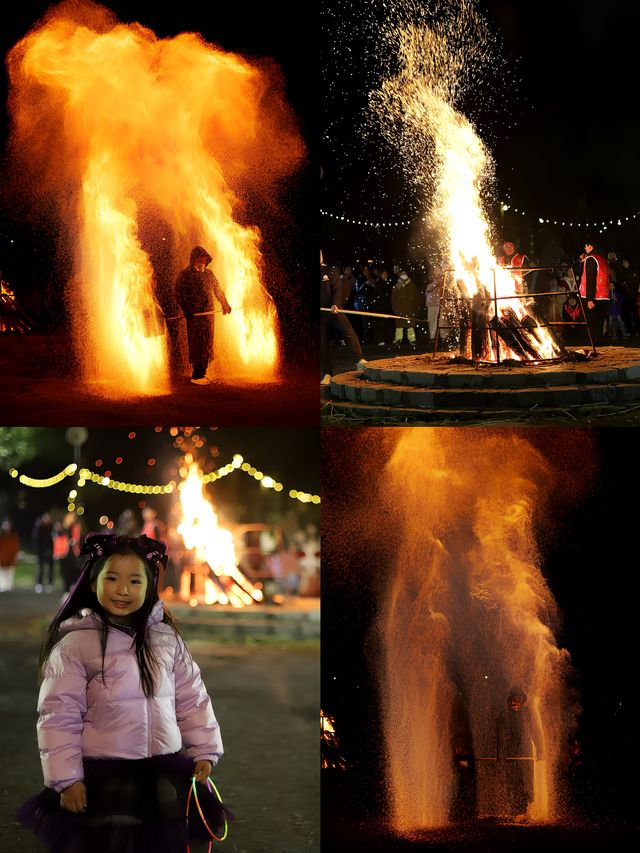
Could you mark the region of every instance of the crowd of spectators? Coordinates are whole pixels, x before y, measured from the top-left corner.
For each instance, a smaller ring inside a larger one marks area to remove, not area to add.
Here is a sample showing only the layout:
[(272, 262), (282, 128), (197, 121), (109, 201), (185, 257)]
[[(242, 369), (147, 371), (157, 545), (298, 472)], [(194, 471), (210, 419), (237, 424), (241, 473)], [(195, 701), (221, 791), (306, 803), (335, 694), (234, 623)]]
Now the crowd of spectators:
[[(14, 590), (16, 565), (22, 560), (33, 565), (33, 588), (36, 593), (68, 592), (79, 577), (83, 564), (81, 550), (86, 532), (77, 514), (53, 508), (37, 517), (29, 535), (21, 537), (10, 518), (4, 518), (0, 524), (0, 593)], [(265, 525), (256, 525), (256, 549), (261, 552), (259, 563), (263, 571), (257, 572), (256, 579), (274, 581), (278, 592), (288, 595), (318, 596), (320, 586), (320, 542), (317, 527), (309, 525), (285, 537), (281, 530), (276, 538), (271, 537)], [(165, 523), (151, 505), (141, 509), (125, 507), (114, 522), (103, 516), (93, 530), (134, 538), (142, 534), (167, 543), (169, 559), (163, 578), (163, 588), (179, 589), (182, 570), (193, 563), (193, 553), (189, 552), (174, 522)], [(235, 544), (240, 565), (243, 558), (242, 547), (246, 543), (243, 539)]]
[[(432, 342), (435, 338), (445, 275), (440, 260), (394, 261), (387, 263), (372, 261), (325, 266), (322, 271), (326, 283), (330, 282), (334, 301), (338, 308), (408, 317), (409, 321), (351, 315), (350, 320), (362, 345), (377, 345), (382, 352), (398, 349), (414, 349)], [(582, 260), (567, 257), (550, 263), (544, 256), (537, 258), (528, 254), (529, 266), (545, 268), (524, 274), (524, 290), (535, 298), (537, 308), (550, 322), (581, 323), (580, 301), (576, 297), (582, 273)], [(606, 254), (610, 272), (611, 296), (603, 335), (613, 340), (640, 335), (640, 281), (634, 262), (628, 257), (611, 251)], [(565, 343), (584, 343), (584, 330), (568, 327), (558, 327), (558, 333)], [(334, 344), (340, 344), (339, 334), (334, 336)], [(447, 291), (453, 280), (446, 278)]]

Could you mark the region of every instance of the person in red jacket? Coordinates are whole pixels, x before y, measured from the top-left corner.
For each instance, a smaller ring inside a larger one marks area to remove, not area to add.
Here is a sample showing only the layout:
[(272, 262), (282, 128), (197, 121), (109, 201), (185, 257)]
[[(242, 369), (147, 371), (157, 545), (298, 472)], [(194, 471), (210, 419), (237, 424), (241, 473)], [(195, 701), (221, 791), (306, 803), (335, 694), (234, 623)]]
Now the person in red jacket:
[[(526, 255), (516, 251), (515, 243), (507, 241), (502, 244), (504, 253), (497, 261), (500, 266), (514, 268), (525, 268), (529, 266), (529, 261)], [(525, 289), (524, 278), (522, 274), (514, 273), (513, 276), (516, 293), (523, 293)]]
[(585, 253), (580, 257), (583, 261), (583, 269), (579, 289), (584, 311), (594, 344), (597, 345), (603, 343), (603, 327), (608, 316), (610, 296), (609, 266), (606, 259), (594, 251), (594, 246), (592, 240), (587, 240), (585, 244)]

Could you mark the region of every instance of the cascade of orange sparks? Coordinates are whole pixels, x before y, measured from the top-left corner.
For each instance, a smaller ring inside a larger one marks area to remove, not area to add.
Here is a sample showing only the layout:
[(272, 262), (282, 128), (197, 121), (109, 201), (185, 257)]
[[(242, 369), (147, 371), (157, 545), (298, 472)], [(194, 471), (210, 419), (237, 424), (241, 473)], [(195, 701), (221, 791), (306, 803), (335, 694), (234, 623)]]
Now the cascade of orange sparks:
[(204, 494), (204, 489), (200, 472), (196, 463), (191, 463), (187, 477), (182, 484), (180, 495), (182, 520), (177, 529), (184, 541), (186, 549), (194, 552), (195, 559), (208, 565), (218, 581), (216, 584), (211, 578), (206, 578), (204, 600), (206, 604), (229, 604), (237, 608), (250, 605), (263, 599), (262, 591), (253, 585), (238, 568), (232, 534), (229, 530), (219, 527), (216, 513)]
[(211, 267), (234, 310), (215, 324), (215, 372), (226, 379), (274, 380), (278, 364), (278, 322), (273, 300), (263, 286), (259, 231), (236, 221), (241, 201), (235, 191), (272, 194), (278, 180), (296, 170), (304, 152), (277, 68), (225, 52), (190, 32), (162, 40), (140, 24), (123, 25), (106, 9), (87, 0), (56, 5), (10, 52), (7, 59), (11, 83), (12, 157), (24, 180), (32, 182), (36, 199), (47, 191), (54, 196), (75, 252), (74, 275), (67, 292), (75, 323), (75, 345), (86, 381), (110, 381), (115, 396), (127, 391), (153, 395), (168, 391), (166, 337), (158, 331), (157, 279), (140, 237), (140, 228), (151, 211), (171, 251), (171, 282), (186, 265), (193, 245), (204, 245), (214, 257)]
[[(406, 22), (394, 26), (388, 34), (396, 47), (400, 70), (371, 95), (371, 104), (379, 118), (382, 131), (403, 156), (407, 167), (431, 203), (430, 220), (438, 231), (447, 265), (454, 270), (453, 277), (465, 298), (480, 293), (488, 302), (489, 318), (493, 316), (494, 275), (500, 317), (512, 311), (519, 321), (528, 320), (525, 335), (541, 359), (551, 359), (560, 355), (561, 349), (547, 329), (537, 326), (523, 299), (511, 298), (518, 288), (511, 273), (498, 265), (491, 247), (493, 242), (490, 225), (485, 213), (485, 198), (489, 195), (493, 172), (493, 158), (470, 121), (455, 106), (465, 89), (465, 75), (472, 59), (479, 65), (491, 60), (483, 35), (483, 23), (470, 1), (460, 0), (456, 15), (448, 17), (445, 25), (438, 27)], [(522, 357), (500, 340), (501, 356), (518, 360)], [(406, 0), (407, 14), (415, 13), (410, 0)]]
[(403, 494), (391, 510), (400, 533), (395, 572), (390, 573), (377, 627), (383, 664), (379, 669), (385, 748), (385, 767), (388, 771), (392, 826), (402, 834), (449, 823), (456, 787), (451, 751), (460, 723), (454, 708), (462, 699), (468, 713), (469, 734), (476, 763), (479, 815), (503, 814), (505, 792), (496, 761), (496, 721), (505, 708), (510, 688), (516, 684), (526, 692), (526, 714), (531, 728), (525, 754), (533, 756), (533, 797), (527, 813), (531, 821), (551, 821), (562, 811), (561, 752), (575, 712), (566, 699), (565, 684), (570, 665), (568, 653), (558, 646), (552, 631), (558, 612), (539, 565), (532, 523), (534, 504), (543, 500), (550, 483), (544, 461), (526, 440), (512, 434), (510, 438), (474, 434), (474, 429), (404, 429), (385, 474), (385, 485), (391, 495)]

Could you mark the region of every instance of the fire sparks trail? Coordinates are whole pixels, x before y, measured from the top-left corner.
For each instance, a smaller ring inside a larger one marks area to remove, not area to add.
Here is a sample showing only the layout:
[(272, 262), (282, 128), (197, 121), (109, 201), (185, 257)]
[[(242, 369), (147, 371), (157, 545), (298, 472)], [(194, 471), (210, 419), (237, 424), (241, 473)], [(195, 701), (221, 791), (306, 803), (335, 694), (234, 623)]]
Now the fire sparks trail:
[[(180, 494), (183, 519), (177, 530), (183, 538), (187, 550), (193, 551), (196, 560), (209, 566), (215, 578), (205, 577), (203, 600), (206, 604), (229, 604), (237, 608), (250, 605), (263, 599), (262, 592), (250, 582), (238, 568), (233, 540), (231, 532), (218, 526), (217, 516), (212, 506), (204, 495), (201, 477), (196, 463), (192, 463)], [(190, 589), (185, 589), (184, 597), (190, 597)]]
[[(498, 268), (491, 247), (494, 242), (485, 212), (486, 200), (490, 195), (493, 176), (493, 159), (471, 123), (456, 107), (469, 88), (473, 70), (492, 61), (483, 21), (469, 0), (450, 4), (449, 14), (431, 24), (404, 22), (390, 26), (385, 35), (398, 55), (399, 71), (383, 82), (379, 90), (371, 94), (371, 106), (379, 118), (382, 132), (403, 157), (408, 170), (426, 197), (432, 196), (430, 219), (438, 232), (447, 266), (451, 267), (462, 298), (477, 312), (481, 305), (485, 338), (481, 347), (484, 360), (496, 361), (498, 345), (501, 358), (526, 359), (552, 359), (561, 355), (561, 348), (547, 328), (539, 326), (530, 304), (521, 299), (506, 299), (518, 289), (508, 270)], [(489, 324), (504, 326), (504, 333), (491, 341)], [(408, 0), (402, 6), (408, 16), (417, 13), (413, 4)], [(492, 300), (494, 294), (494, 274), (498, 304), (497, 318)], [(467, 344), (461, 340), (461, 352)]]
[(215, 325), (215, 370), (223, 378), (270, 382), (277, 374), (279, 345), (276, 306), (263, 285), (259, 231), (238, 223), (239, 193), (272, 194), (277, 181), (295, 171), (304, 153), (277, 69), (224, 52), (193, 33), (160, 40), (141, 24), (121, 25), (109, 11), (91, 2), (66, 2), (54, 7), (8, 55), (12, 124), (11, 153), (18, 170), (34, 185), (33, 197), (53, 196), (74, 249), (74, 274), (67, 293), (75, 324), (75, 347), (87, 381), (111, 381), (118, 396), (131, 391), (148, 395), (168, 391), (166, 339), (148, 322), (159, 314), (158, 281), (141, 237), (142, 224), (155, 223), (153, 241), (166, 240), (171, 253), (170, 270), (163, 272), (170, 288), (194, 245), (205, 245), (214, 256), (212, 267), (233, 310)]
[[(560, 754), (576, 711), (567, 701), (565, 682), (570, 666), (568, 653), (557, 645), (552, 631), (557, 619), (556, 606), (539, 567), (533, 528), (533, 508), (543, 500), (550, 483), (544, 461), (528, 442), (514, 435), (478, 439), (477, 432), (454, 429), (404, 429), (386, 473), (386, 486), (392, 495), (402, 494), (395, 519), (401, 532), (395, 572), (390, 576), (378, 624), (380, 647), (385, 663), (380, 669), (385, 744), (392, 803), (391, 824), (402, 834), (448, 823), (460, 792), (453, 759), (456, 754), (474, 755), (477, 781), (477, 807), (479, 816), (509, 815), (508, 799), (517, 785), (533, 785), (527, 818), (537, 821), (550, 821), (561, 812)], [(509, 726), (520, 725), (518, 748), (526, 762), (508, 764), (508, 748), (499, 746), (499, 728), (514, 686), (525, 695), (520, 717)], [(519, 781), (508, 774), (524, 774)], [(532, 769), (530, 783), (523, 781)]]

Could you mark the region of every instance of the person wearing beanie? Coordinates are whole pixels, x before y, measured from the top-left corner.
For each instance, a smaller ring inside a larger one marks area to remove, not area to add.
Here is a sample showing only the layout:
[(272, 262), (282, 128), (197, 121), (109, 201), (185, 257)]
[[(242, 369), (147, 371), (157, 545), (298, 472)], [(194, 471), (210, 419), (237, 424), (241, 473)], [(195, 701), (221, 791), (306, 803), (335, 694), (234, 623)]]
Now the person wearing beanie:
[[(409, 317), (415, 317), (418, 307), (418, 289), (405, 270), (401, 270), (397, 281), (393, 287), (391, 295), (392, 309), (394, 314)], [(396, 323), (394, 345), (400, 347), (403, 342), (405, 328), (408, 342), (414, 349), (416, 345), (416, 334), (414, 325), (411, 321), (396, 319)]]
[[(211, 270), (207, 268), (213, 258), (202, 246), (195, 246), (191, 253), (189, 267), (181, 271), (175, 285), (176, 298), (186, 318), (189, 353), (189, 361), (192, 366), (191, 382), (200, 385), (207, 385), (211, 382), (206, 376), (208, 366), (213, 357), (214, 329), (214, 295), (222, 307), (222, 314), (231, 313), (231, 308), (219, 283)], [(195, 316), (205, 312), (206, 316)]]
[(581, 258), (583, 262), (583, 268), (579, 290), (584, 312), (594, 345), (603, 344), (603, 328), (609, 312), (610, 290), (610, 279), (607, 259), (596, 253), (592, 239), (587, 239), (584, 247), (585, 251)]

